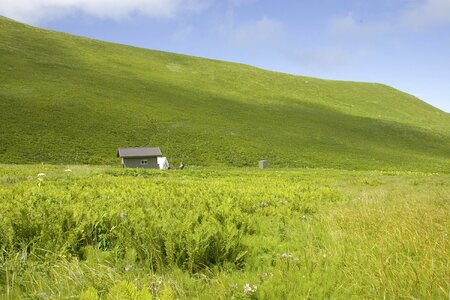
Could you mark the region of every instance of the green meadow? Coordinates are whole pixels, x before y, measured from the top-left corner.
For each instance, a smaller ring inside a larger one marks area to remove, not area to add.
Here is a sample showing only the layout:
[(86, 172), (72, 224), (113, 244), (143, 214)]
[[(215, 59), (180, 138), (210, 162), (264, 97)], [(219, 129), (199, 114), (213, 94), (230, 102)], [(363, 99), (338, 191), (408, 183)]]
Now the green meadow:
[[(119, 45), (37, 28), (0, 18), (0, 299), (301, 299), (450, 299), (450, 115), (435, 108), (412, 96), (382, 84), (325, 80), (268, 71), (245, 65)], [(119, 169), (116, 148), (134, 146), (160, 147), (172, 166), (185, 163), (187, 170), (165, 170)], [(269, 169), (256, 169), (257, 162), (263, 158), (269, 161)]]
[(0, 293), (7, 298), (54, 299), (318, 299), (378, 298), (447, 299), (450, 291), (449, 231), (450, 225), (450, 176), (427, 173), (406, 172), (342, 171), (326, 169), (292, 169), (262, 170), (247, 168), (194, 168), (186, 170), (152, 171), (123, 169), (107, 167), (36, 165), (20, 166), (2, 165), (0, 169)]
[(117, 147), (138, 146), (159, 146), (174, 166), (182, 162), (188, 165), (213, 166), (253, 166), (261, 159), (268, 159), (273, 167), (314, 167), (363, 170), (450, 171), (450, 116), (410, 95), (381, 84), (323, 80), (268, 71), (245, 65), (162, 52), (103, 42), (40, 29), (0, 18), (0, 163), (117, 164), (115, 156)]

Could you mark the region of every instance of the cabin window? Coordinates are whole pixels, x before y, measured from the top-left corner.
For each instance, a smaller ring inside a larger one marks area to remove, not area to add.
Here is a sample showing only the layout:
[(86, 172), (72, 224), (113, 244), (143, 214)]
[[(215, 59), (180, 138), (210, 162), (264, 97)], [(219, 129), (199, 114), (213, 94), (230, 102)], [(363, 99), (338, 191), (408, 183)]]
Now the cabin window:
[(147, 165), (148, 164), (148, 160), (141, 160), (141, 165)]

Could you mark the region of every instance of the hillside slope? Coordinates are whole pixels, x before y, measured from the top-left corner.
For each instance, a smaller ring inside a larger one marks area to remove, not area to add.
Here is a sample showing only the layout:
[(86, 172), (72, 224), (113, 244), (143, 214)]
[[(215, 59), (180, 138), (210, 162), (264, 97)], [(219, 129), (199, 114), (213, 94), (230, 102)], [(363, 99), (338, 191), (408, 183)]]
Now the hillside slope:
[(450, 116), (410, 95), (381, 84), (323, 80), (268, 71), (245, 65), (149, 50), (109, 43), (36, 28), (15, 22), (5, 18), (0, 19), (0, 163), (66, 163), (119, 164), (114, 152), (118, 146), (159, 146), (172, 163), (184, 162), (190, 165), (255, 165), (259, 159), (268, 159), (273, 166), (307, 167), (327, 167), (353, 169), (392, 169), (438, 171), (450, 171)]

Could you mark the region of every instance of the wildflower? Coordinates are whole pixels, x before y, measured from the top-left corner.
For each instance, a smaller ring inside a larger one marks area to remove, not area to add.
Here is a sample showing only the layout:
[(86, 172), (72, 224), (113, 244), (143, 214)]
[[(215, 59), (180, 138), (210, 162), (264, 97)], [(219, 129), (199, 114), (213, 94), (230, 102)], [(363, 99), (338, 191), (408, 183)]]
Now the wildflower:
[(21, 256), (21, 260), (23, 261), (27, 261), (26, 260), (28, 256), (28, 252), (26, 251), (24, 251)]
[(72, 170), (70, 169), (67, 169), (63, 171), (67, 172), (72, 172)]
[(261, 277), (273, 277), (273, 273), (271, 272), (268, 273), (266, 272), (263, 273), (258, 275)]
[(263, 202), (260, 202), (260, 204), (262, 207), (266, 207), (270, 205), (265, 201), (261, 201)]
[(257, 288), (257, 286), (256, 285), (252, 285), (252, 286), (248, 283), (247, 282), (244, 286), (244, 293), (250, 294), (256, 292)]
[(45, 174), (43, 173), (39, 173), (38, 176), (38, 178), (37, 178), (39, 182), (38, 181), (38, 186), (41, 187), (41, 183), (43, 182), (43, 177), (40, 176), (45, 176)]
[(127, 212), (122, 212), (119, 214), (120, 218), (123, 218), (127, 216), (128, 215)]
[(132, 269), (132, 265), (126, 265), (124, 269), (125, 269), (126, 273), (127, 272)]
[(293, 256), (292, 254), (288, 253), (285, 253), (281, 254), (281, 256), (282, 258), (287, 260), (290, 259), (295, 261), (299, 261), (299, 258)]

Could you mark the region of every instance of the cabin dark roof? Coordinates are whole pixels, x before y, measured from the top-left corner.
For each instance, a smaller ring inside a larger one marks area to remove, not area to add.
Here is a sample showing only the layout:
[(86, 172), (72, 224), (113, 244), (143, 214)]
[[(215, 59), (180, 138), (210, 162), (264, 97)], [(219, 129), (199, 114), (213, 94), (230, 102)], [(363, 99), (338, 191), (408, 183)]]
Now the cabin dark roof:
[(163, 156), (159, 147), (152, 147), (154, 148), (146, 147), (137, 147), (135, 148), (118, 148), (117, 155), (119, 157), (125, 157), (123, 158), (132, 157), (150, 157)]

